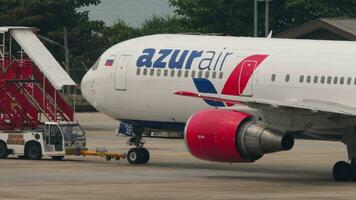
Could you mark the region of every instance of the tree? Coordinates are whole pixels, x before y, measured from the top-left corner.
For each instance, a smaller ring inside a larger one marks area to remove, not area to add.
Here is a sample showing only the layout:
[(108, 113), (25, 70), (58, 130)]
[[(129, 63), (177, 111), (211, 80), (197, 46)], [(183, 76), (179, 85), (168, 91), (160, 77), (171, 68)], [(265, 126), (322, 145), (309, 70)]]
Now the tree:
[(120, 42), (133, 38), (141, 36), (140, 30), (132, 27), (122, 20), (120, 19), (118, 19), (112, 26), (108, 27), (105, 31), (104, 36), (108, 42), (109, 45), (111, 46)]
[(123, 20), (119, 19), (111, 26), (106, 29), (104, 36), (110, 45), (111, 46), (120, 42), (130, 39), (146, 35), (150, 35), (164, 33), (181, 33), (190, 31), (184, 26), (182, 21), (178, 18), (174, 16), (173, 17), (167, 16), (153, 16), (146, 20), (140, 28), (135, 28), (129, 25), (125, 22)]
[(181, 19), (180, 19), (176, 16), (153, 16), (145, 21), (140, 29), (140, 32), (144, 35), (149, 35), (161, 33), (180, 33), (189, 32), (190, 30)]
[[(0, 26), (25, 26), (36, 27), (40, 29), (39, 34), (59, 43), (63, 44), (63, 34), (64, 26), (68, 31), (68, 37), (72, 70), (70, 74), (78, 83), (85, 71), (77, 71), (83, 69), (82, 65), (89, 66), (94, 63), (105, 48), (106, 44), (102, 36), (102, 32), (105, 28), (104, 22), (98, 21), (91, 21), (89, 20), (87, 11), (78, 11), (78, 8), (85, 6), (100, 4), (100, 0), (65, 0), (61, 1), (55, 0), (10, 0), (0, 0)], [(45, 44), (59, 61), (60, 62), (64, 62), (64, 49), (58, 46), (54, 46), (46, 42)]]
[[(188, 27), (193, 28), (200, 32), (215, 32), (238, 36), (252, 36), (253, 30), (253, 0), (170, 0), (170, 5), (175, 7), (175, 11), (187, 25)], [(356, 17), (356, 0), (350, 0), (275, 0), (270, 4), (271, 8), (271, 29), (275, 32), (283, 31), (317, 18), (326, 17)], [(260, 21), (264, 21), (264, 10), (261, 2), (259, 11)]]
[(229, 35), (249, 35), (254, 27), (249, 25), (253, 19), (253, 13), (251, 12), (253, 7), (253, 1), (249, 0), (170, 0), (170, 5), (175, 7), (175, 11), (184, 23), (191, 29), (204, 33), (223, 33)]
[(354, 0), (295, 0), (274, 0), (272, 4), (272, 17), (271, 15), (272, 23), (272, 28), (277, 32), (283, 31), (287, 30), (291, 28), (315, 19), (322, 18), (351, 18), (356, 17), (356, 1)]

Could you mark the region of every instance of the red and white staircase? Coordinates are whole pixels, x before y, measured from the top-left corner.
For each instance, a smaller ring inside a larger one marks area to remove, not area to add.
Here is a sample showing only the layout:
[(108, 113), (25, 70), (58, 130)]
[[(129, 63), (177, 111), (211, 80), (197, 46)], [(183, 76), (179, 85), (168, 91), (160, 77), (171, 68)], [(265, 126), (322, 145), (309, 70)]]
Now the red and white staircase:
[[(54, 58), (48, 59), (44, 57), (50, 52), (44, 52), (42, 43), (38, 44), (39, 40), (34, 34), (33, 29), (20, 27), (0, 27), (0, 40), (2, 40), (0, 47), (0, 130), (9, 130), (35, 128), (44, 120), (49, 121), (73, 121), (74, 111), (65, 101), (62, 97), (59, 88), (66, 84), (70, 85), (74, 85), (74, 83), (58, 63), (53, 63)], [(12, 43), (16, 41), (20, 49), (20, 58), (16, 58), (12, 53), (14, 51)], [(46, 68), (47, 64), (51, 67)], [(43, 60), (40, 56), (44, 56)], [(39, 63), (39, 67), (36, 63)]]

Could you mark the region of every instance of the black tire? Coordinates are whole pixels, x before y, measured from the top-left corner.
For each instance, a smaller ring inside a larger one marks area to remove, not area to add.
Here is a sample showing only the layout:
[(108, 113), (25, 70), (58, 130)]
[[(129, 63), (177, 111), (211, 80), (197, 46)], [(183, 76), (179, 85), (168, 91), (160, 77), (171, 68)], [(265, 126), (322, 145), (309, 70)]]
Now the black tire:
[(0, 159), (6, 159), (8, 155), (8, 151), (6, 143), (2, 142), (0, 142)]
[(56, 161), (64, 160), (62, 159), (66, 156), (51, 156), (52, 159)]
[(353, 162), (351, 162), (351, 167), (350, 165), (351, 169), (351, 180), (354, 182), (356, 182), (356, 164), (353, 160)]
[(127, 155), (127, 159), (130, 164), (140, 164), (141, 162), (141, 154), (138, 148), (133, 148), (129, 150)]
[(145, 148), (142, 148), (140, 149), (143, 155), (142, 164), (147, 164), (150, 159), (150, 155), (149, 151)]
[(131, 164), (144, 164), (148, 163), (149, 159), (150, 159), (150, 155), (148, 150), (144, 148), (134, 148), (130, 149), (127, 155), (128, 162)]
[(348, 163), (344, 161), (340, 161), (336, 163), (333, 168), (333, 175), (335, 180), (340, 182), (344, 182), (349, 181), (352, 177), (352, 172), (351, 165)]
[(42, 151), (41, 147), (39, 143), (35, 143), (33, 142), (26, 145), (25, 155), (26, 159), (33, 160), (40, 160), (42, 157)]

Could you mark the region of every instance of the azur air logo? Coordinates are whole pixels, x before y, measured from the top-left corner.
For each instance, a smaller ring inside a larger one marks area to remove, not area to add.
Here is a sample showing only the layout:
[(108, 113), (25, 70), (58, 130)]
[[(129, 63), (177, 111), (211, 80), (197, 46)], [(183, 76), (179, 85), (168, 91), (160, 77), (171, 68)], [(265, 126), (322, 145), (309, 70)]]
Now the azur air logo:
[(222, 71), (224, 65), (226, 61), (233, 53), (226, 50), (226, 48), (221, 51), (214, 51), (192, 50), (170, 49), (163, 49), (157, 50), (153, 48), (144, 49), (142, 53), (137, 60), (136, 65), (137, 67), (156, 68), (182, 69), (190, 70), (197, 67), (198, 70), (203, 70)]

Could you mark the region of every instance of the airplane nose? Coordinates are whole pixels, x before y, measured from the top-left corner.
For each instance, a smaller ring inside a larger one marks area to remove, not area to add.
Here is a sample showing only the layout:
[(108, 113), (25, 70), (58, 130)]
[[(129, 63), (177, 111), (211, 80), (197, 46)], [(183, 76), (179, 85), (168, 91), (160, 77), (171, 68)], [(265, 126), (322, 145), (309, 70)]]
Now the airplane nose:
[(90, 103), (92, 103), (94, 92), (93, 83), (94, 85), (94, 80), (92, 76), (91, 71), (88, 71), (84, 76), (81, 82), (81, 91), (86, 100)]

